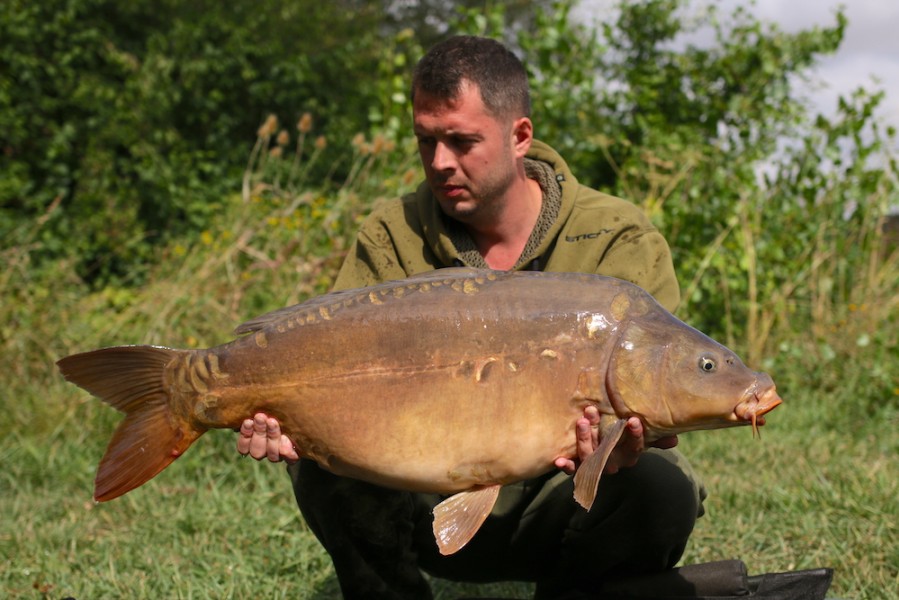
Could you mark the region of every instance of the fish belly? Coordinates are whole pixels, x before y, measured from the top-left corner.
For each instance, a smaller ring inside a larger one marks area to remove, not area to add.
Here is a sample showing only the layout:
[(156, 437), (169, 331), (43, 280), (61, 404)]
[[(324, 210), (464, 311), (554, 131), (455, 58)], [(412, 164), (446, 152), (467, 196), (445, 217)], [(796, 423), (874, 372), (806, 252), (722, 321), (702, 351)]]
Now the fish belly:
[(574, 455), (574, 424), (591, 400), (578, 393), (579, 375), (586, 369), (604, 369), (609, 338), (595, 331), (595, 315), (565, 305), (578, 291), (534, 284), (518, 289), (498, 289), (486, 284), (474, 294), (412, 289), (401, 297), (372, 298), (373, 291), (360, 300), (322, 308), (280, 319), (229, 345), (214, 349), (222, 383), (211, 390), (217, 407), (229, 407), (233, 415), (212, 426), (232, 426), (258, 409), (276, 416), (301, 453), (335, 473), (403, 489), (449, 493), (484, 484), (507, 483), (550, 471), (556, 457)]
[(480, 485), (509, 482), (536, 476), (551, 469), (554, 457), (571, 453), (573, 425), (583, 411), (572, 398), (573, 388), (566, 391), (548, 378), (543, 381), (519, 372), (499, 372), (504, 365), (494, 366), (488, 381), (476, 381), (447, 367), (415, 376), (355, 375), (352, 382), (304, 390), (303, 399), (290, 405), (285, 426), (299, 449), (336, 474), (358, 478), (387, 486), (448, 494)]

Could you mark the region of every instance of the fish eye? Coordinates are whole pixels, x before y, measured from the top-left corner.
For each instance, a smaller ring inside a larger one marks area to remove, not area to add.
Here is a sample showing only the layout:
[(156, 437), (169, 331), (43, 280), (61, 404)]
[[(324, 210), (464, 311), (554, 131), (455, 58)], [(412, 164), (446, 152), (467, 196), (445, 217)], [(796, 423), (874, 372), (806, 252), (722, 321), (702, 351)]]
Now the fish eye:
[(699, 367), (703, 372), (710, 373), (714, 372), (717, 368), (717, 364), (715, 360), (707, 356), (704, 356), (699, 359)]

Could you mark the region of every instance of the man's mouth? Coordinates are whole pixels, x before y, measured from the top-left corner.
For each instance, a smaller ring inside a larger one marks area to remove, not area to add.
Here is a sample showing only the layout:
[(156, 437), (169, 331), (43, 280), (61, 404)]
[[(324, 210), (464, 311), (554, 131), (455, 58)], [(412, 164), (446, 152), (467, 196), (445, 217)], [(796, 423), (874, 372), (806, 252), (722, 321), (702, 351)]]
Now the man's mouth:
[(466, 189), (462, 186), (450, 184), (442, 184), (438, 187), (448, 196), (457, 195)]

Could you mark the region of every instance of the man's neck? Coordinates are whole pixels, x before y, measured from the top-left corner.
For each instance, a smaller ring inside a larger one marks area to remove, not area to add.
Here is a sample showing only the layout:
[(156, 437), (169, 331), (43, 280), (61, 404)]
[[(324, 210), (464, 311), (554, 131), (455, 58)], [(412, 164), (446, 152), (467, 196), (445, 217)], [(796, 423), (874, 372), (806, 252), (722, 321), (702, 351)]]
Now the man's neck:
[(493, 223), (477, 226), (468, 224), (466, 227), (478, 250), (490, 268), (500, 270), (508, 270), (515, 267), (529, 239), (540, 214), (542, 203), (542, 194), (540, 186), (535, 180), (525, 177), (519, 186), (515, 186), (510, 192), (509, 200), (504, 205), (503, 214), (498, 215)]

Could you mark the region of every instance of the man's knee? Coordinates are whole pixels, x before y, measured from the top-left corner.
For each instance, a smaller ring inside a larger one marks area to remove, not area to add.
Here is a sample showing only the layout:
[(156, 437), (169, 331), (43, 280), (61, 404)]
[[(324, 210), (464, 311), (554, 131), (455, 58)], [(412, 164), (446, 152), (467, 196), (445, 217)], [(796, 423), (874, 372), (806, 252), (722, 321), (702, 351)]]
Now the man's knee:
[(692, 531), (696, 520), (703, 512), (702, 504), (704, 492), (688, 462), (680, 453), (672, 450), (650, 450), (645, 453), (634, 468), (622, 471), (625, 492), (628, 497), (626, 502), (639, 517), (642, 530), (649, 536), (657, 535), (665, 539), (686, 539)]
[(325, 541), (327, 530), (336, 530), (345, 535), (361, 530), (367, 535), (377, 533), (385, 522), (398, 519), (411, 520), (411, 501), (409, 493), (380, 487), (361, 481), (337, 476), (321, 468), (314, 461), (302, 460), (295, 465), (290, 465), (289, 470), (297, 502), (306, 521), (320, 540)]
[[(681, 556), (698, 517), (702, 512), (703, 491), (687, 461), (673, 450), (652, 450), (645, 453), (634, 467), (623, 469), (617, 474), (603, 477), (599, 485), (597, 500), (591, 512), (581, 511), (575, 515), (566, 536), (566, 543), (570, 549), (578, 548), (589, 555), (604, 556), (609, 567), (622, 572), (650, 572), (672, 567)], [(615, 541), (610, 549), (610, 539)]]
[(305, 460), (289, 468), (298, 504), (307, 523), (331, 557), (345, 598), (430, 598), (430, 588), (417, 567), (413, 543), (418, 513), (412, 493), (378, 487), (365, 482), (336, 476), (322, 469), (312, 461)]

